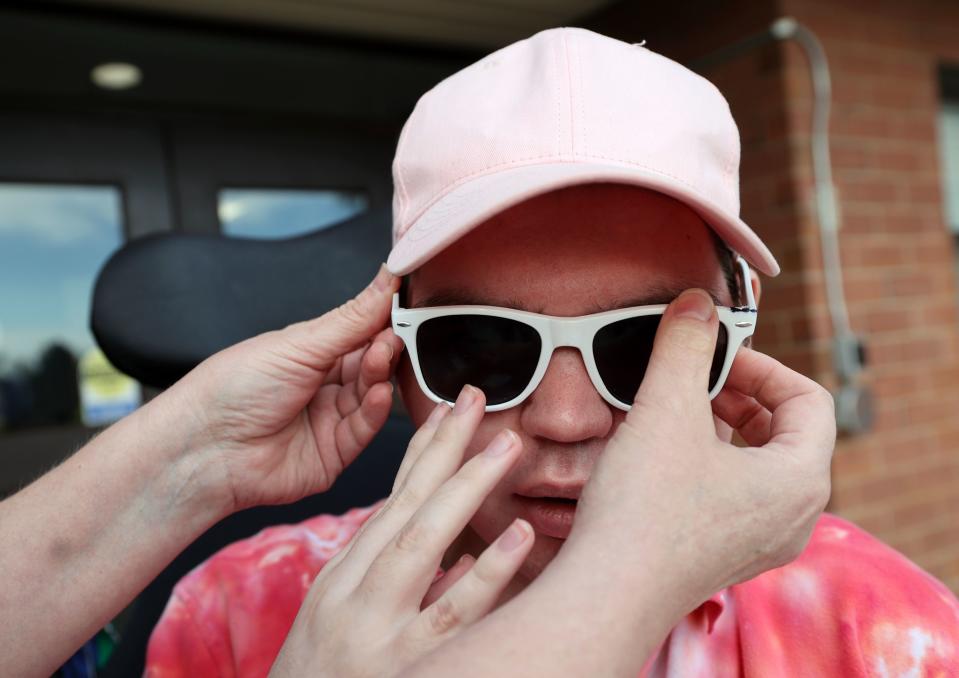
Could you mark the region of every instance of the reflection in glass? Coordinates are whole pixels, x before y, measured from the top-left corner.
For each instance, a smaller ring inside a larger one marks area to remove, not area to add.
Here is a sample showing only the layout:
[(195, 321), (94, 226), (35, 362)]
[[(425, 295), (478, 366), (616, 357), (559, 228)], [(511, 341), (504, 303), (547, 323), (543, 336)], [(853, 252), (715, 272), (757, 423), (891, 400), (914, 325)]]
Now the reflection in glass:
[(223, 233), (236, 237), (271, 239), (280, 239), (300, 235), (328, 227), (357, 215), (367, 210), (370, 205), (366, 194), (360, 191), (334, 190), (266, 189), (250, 189), (228, 188), (220, 191), (218, 198), (218, 213)]
[[(96, 349), (88, 324), (92, 286), (99, 268), (122, 241), (121, 192), (114, 186), (81, 186), (0, 183), (0, 428), (13, 429), (45, 425), (80, 424), (81, 406), (78, 364)], [(123, 414), (139, 405), (139, 388), (114, 410)]]

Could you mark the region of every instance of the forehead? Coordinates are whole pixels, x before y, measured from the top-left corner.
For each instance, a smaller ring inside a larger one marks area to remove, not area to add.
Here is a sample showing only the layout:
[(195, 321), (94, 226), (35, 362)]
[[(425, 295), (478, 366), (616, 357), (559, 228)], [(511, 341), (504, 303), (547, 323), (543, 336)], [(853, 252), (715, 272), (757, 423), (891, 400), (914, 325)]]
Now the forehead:
[(491, 218), (440, 253), (410, 276), (409, 306), (467, 303), (483, 303), (557, 315), (577, 315), (644, 303), (665, 303), (685, 288), (702, 287), (723, 303), (730, 302), (711, 232), (697, 214), (681, 203), (659, 193), (629, 186), (608, 184), (591, 184), (559, 190), (532, 198)]

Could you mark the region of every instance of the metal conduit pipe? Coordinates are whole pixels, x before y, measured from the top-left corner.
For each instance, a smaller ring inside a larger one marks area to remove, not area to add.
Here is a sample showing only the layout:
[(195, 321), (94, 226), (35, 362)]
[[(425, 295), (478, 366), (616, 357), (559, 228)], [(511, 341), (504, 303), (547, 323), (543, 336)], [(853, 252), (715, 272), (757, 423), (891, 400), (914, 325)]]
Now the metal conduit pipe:
[(691, 63), (690, 68), (700, 72), (754, 50), (770, 42), (792, 40), (801, 47), (809, 64), (814, 97), (810, 140), (815, 192), (815, 205), (820, 235), (826, 297), (833, 333), (832, 350), (834, 366), (839, 380), (839, 390), (835, 393), (837, 425), (842, 432), (853, 434), (866, 432), (873, 426), (874, 406), (872, 394), (858, 381), (865, 362), (864, 345), (851, 329), (843, 284), (838, 233), (840, 225), (840, 216), (832, 176), (828, 130), (831, 96), (831, 82), (827, 59), (821, 43), (814, 33), (791, 17), (783, 17), (773, 21), (766, 30), (723, 47)]

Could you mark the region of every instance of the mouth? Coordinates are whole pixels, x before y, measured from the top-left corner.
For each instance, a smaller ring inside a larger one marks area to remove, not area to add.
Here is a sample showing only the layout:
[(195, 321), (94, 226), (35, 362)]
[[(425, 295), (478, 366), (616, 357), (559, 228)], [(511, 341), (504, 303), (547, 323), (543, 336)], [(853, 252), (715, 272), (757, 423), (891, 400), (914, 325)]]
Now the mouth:
[(542, 485), (529, 488), (515, 494), (519, 507), (520, 516), (529, 522), (538, 534), (565, 540), (571, 531), (580, 494), (582, 490), (582, 484), (564, 486), (554, 485)]

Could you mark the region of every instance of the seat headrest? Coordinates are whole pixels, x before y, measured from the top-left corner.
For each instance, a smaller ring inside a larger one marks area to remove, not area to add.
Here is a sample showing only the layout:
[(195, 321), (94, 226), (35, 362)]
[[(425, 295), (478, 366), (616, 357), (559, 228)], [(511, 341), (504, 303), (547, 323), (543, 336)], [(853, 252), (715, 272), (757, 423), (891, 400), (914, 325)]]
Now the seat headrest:
[(103, 352), (117, 368), (147, 385), (167, 387), (211, 354), (252, 336), (322, 314), (352, 297), (373, 278), (381, 262), (385, 261), (391, 246), (389, 209), (379, 208), (317, 232), (286, 240), (252, 240), (213, 235), (165, 234), (135, 239), (116, 252), (101, 269), (94, 288), (90, 327)]

